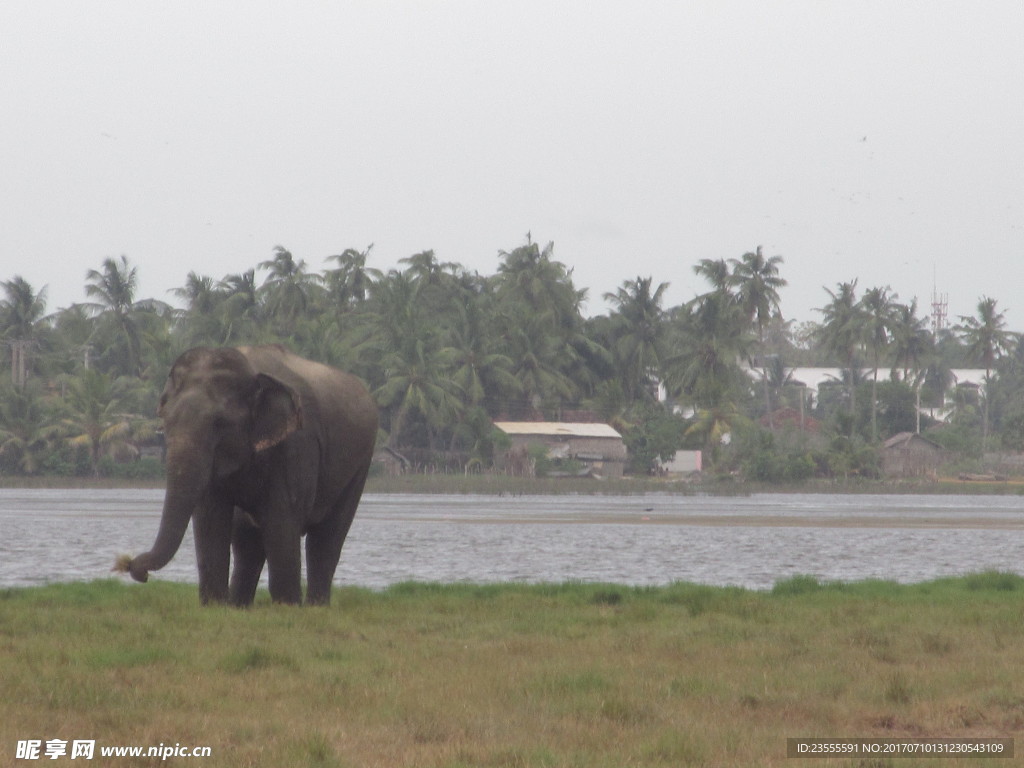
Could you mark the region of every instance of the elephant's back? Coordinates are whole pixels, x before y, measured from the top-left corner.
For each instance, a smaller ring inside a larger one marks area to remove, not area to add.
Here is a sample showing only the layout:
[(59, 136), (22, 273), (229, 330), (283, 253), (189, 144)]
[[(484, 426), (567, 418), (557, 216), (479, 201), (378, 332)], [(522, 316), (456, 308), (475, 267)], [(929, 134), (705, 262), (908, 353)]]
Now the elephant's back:
[(371, 453), (376, 436), (378, 420), (377, 407), (365, 384), (359, 377), (324, 364), (304, 358), (279, 345), (239, 348), (257, 371), (277, 378), (300, 393), (304, 410), (308, 418), (315, 418), (319, 425), (332, 433), (339, 428), (343, 435), (367, 435)]

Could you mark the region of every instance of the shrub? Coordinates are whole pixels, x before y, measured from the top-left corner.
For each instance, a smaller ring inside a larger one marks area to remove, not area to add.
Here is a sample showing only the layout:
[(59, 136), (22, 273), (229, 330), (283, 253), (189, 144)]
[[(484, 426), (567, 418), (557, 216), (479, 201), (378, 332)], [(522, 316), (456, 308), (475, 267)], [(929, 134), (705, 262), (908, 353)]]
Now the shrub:
[(815, 476), (819, 468), (810, 451), (802, 447), (793, 440), (787, 440), (785, 434), (780, 441), (773, 433), (762, 430), (758, 430), (747, 438), (746, 445), (740, 449), (741, 465), (745, 479), (765, 483), (798, 483)]
[(120, 463), (114, 461), (107, 456), (100, 461), (98, 469), (100, 477), (136, 480), (153, 480), (162, 478), (164, 474), (164, 466), (160, 460), (153, 458), (145, 458), (130, 462)]

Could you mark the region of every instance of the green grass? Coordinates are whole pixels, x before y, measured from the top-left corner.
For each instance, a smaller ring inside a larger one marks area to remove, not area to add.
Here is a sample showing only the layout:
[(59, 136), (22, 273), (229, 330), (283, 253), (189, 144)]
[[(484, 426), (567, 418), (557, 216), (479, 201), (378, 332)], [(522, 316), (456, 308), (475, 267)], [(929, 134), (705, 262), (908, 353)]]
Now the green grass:
[[(646, 766), (795, 765), (786, 758), (786, 737), (1011, 737), (1024, 731), (1024, 579), (1011, 574), (988, 573), (905, 586), (879, 581), (835, 585), (797, 576), (766, 592), (685, 584), (643, 589), (610, 584), (482, 585), (400, 584), (384, 591), (337, 589), (330, 609), (271, 606), (263, 593), (252, 610), (200, 606), (195, 587), (156, 581), (145, 585), (108, 581), (0, 591), (0, 764), (12, 764), (18, 739), (93, 738), (99, 746), (176, 744), (212, 747), (213, 757), (197, 761), (174, 757), (165, 764), (200, 763), (204, 766)], [(1006, 766), (1012, 761), (914, 759), (913, 766)], [(158, 760), (118, 758), (116, 765), (156, 765)], [(798, 760), (799, 766), (859, 764), (855, 762)]]

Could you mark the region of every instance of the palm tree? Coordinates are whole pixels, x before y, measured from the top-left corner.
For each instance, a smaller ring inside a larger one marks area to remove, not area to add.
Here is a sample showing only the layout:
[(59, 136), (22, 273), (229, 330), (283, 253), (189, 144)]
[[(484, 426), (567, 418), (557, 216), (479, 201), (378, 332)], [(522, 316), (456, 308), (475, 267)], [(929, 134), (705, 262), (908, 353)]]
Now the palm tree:
[(778, 265), (784, 261), (781, 256), (764, 257), (761, 246), (757, 246), (756, 251), (743, 254), (741, 260), (731, 259), (732, 271), (731, 281), (735, 288), (737, 300), (747, 319), (756, 328), (763, 378), (766, 410), (769, 421), (769, 427), (773, 428), (771, 403), (767, 368), (765, 362), (765, 330), (774, 315), (780, 314), (780, 301), (778, 290), (786, 286), (788, 281), (778, 276)]
[(368, 378), (375, 386), (373, 394), (384, 413), (389, 429), (388, 444), (393, 447), (406, 444), (411, 417), (418, 415), (425, 423), (431, 446), (447, 418), (453, 422), (461, 407), (459, 389), (446, 374), (449, 361), (440, 351), (440, 330), (431, 320), (420, 298), (421, 283), (407, 271), (393, 270), (370, 286), (361, 331), (363, 335), (356, 344), (356, 350), (370, 374)]
[(269, 274), (260, 290), (265, 296), (265, 308), (268, 314), (276, 320), (282, 333), (287, 336), (294, 332), (297, 320), (309, 312), (314, 302), (314, 292), (320, 287), (321, 276), (308, 273), (304, 260), (295, 260), (291, 252), (279, 244), (274, 250), (275, 258), (259, 263), (258, 268), (269, 270)]
[(92, 471), (94, 476), (99, 474), (99, 463), (104, 451), (127, 444), (132, 435), (135, 422), (146, 425), (146, 421), (128, 413), (128, 403), (135, 393), (130, 392), (131, 383), (124, 379), (117, 379), (93, 369), (85, 369), (70, 380), (65, 405), (67, 414), (62, 423), (62, 431), (69, 437), (71, 445), (84, 445), (89, 448)]
[(298, 343), (296, 350), (306, 357), (358, 375), (360, 364), (357, 345), (359, 338), (352, 328), (344, 327), (338, 318), (328, 313), (322, 313), (300, 323), (296, 333)]
[(672, 334), (665, 366), (665, 382), (675, 394), (684, 396), (699, 409), (723, 407), (744, 390), (749, 380), (740, 368), (740, 361), (748, 356), (751, 342), (741, 310), (728, 294), (713, 292), (699, 297), (676, 311), (671, 327)]
[(492, 412), (501, 395), (516, 391), (519, 385), (512, 373), (513, 363), (511, 358), (494, 350), (492, 339), (486, 329), (486, 311), (483, 298), (475, 297), (457, 305), (457, 322), (450, 332), (449, 345), (440, 351), (450, 370), (450, 377), (464, 394), (467, 406), (489, 405)]
[(161, 304), (152, 300), (136, 301), (135, 296), (138, 284), (137, 268), (130, 265), (126, 256), (122, 255), (119, 261), (112, 258), (104, 259), (100, 270), (89, 270), (86, 274), (85, 292), (87, 297), (96, 300), (83, 305), (95, 313), (111, 317), (114, 325), (126, 345), (128, 360), (128, 372), (135, 376), (142, 376), (142, 350), (140, 320), (140, 311), (151, 309)]
[(1005, 314), (997, 311), (997, 300), (982, 296), (977, 306), (977, 317), (960, 316), (961, 323), (954, 328), (967, 346), (970, 357), (985, 366), (987, 379), (990, 375), (996, 361), (1010, 349), (1019, 334), (1005, 330)]
[(693, 268), (695, 274), (706, 279), (711, 285), (713, 291), (721, 293), (729, 293), (732, 286), (732, 276), (728, 262), (723, 259), (714, 260), (705, 258), (700, 260)]
[(747, 422), (746, 418), (733, 401), (727, 401), (708, 408), (703, 408), (697, 411), (695, 420), (685, 431), (685, 436), (695, 436), (700, 439), (704, 450), (708, 453), (709, 464), (712, 469), (717, 465), (721, 445), (725, 437)]
[(91, 368), (94, 350), (95, 321), (89, 309), (80, 304), (74, 304), (56, 311), (52, 316), (53, 334), (56, 347), (61, 350), (60, 370), (66, 374), (71, 374), (77, 367), (80, 361), (84, 368)]
[(523, 399), (523, 410), (532, 417), (536, 416), (546, 407), (558, 407), (564, 402), (573, 400), (578, 393), (575, 383), (564, 371), (575, 361), (575, 351), (551, 330), (543, 316), (525, 316), (505, 330), (506, 353), (513, 363), (511, 371)]
[(23, 385), (18, 388), (0, 387), (0, 469), (30, 475), (38, 473), (49, 447), (49, 440), (47, 435), (48, 417), (43, 400), (36, 387)]
[(601, 353), (585, 335), (581, 309), (587, 294), (586, 289), (577, 290), (572, 281), (572, 271), (553, 258), (553, 243), (541, 249), (528, 234), (526, 244), (509, 252), (499, 251), (502, 262), (492, 283), (497, 301), (495, 309), (497, 328), (501, 329), (501, 352), (515, 361), (514, 372), (525, 400), (524, 409), (536, 415), (541, 409), (557, 409), (580, 393), (578, 385), (588, 385), (591, 379), (586, 360)]
[(997, 300), (986, 297), (982, 297), (977, 304), (977, 317), (960, 316), (961, 323), (954, 329), (967, 346), (969, 357), (985, 366), (986, 396), (983, 402), (983, 450), (987, 443), (989, 423), (988, 393), (992, 369), (999, 358), (1007, 352), (1020, 335), (1006, 330), (1004, 313), (997, 311)]
[(454, 310), (472, 298), (475, 292), (470, 285), (471, 281), (458, 263), (438, 261), (433, 250), (426, 250), (401, 259), (399, 263), (406, 265), (401, 273), (416, 286), (418, 300), (425, 315), (431, 324), (446, 332), (457, 320)]
[(731, 282), (735, 289), (737, 300), (748, 318), (759, 330), (759, 336), (771, 320), (772, 316), (779, 311), (780, 299), (778, 291), (789, 283), (778, 275), (779, 271), (778, 265), (783, 263), (783, 257), (778, 255), (765, 258), (762, 252), (762, 247), (758, 246), (755, 252), (746, 252), (740, 260), (731, 259), (732, 271)]
[(865, 344), (871, 350), (873, 367), (871, 420), (872, 426), (872, 440), (878, 442), (877, 422), (877, 378), (881, 355), (889, 345), (891, 329), (894, 325), (895, 311), (894, 300), (898, 297), (894, 294), (890, 295), (890, 288), (886, 286), (872, 288), (866, 291), (861, 301), (862, 332)]
[(327, 261), (334, 261), (339, 265), (336, 269), (328, 271), (324, 277), (337, 304), (344, 309), (348, 309), (352, 304), (360, 304), (366, 299), (371, 283), (384, 277), (382, 271), (365, 265), (373, 246), (372, 242), (364, 251), (360, 252), (352, 248), (345, 249), (342, 253), (327, 257)]
[(220, 325), (220, 304), (225, 298), (212, 277), (200, 275), (193, 271), (187, 275), (185, 286), (171, 289), (169, 292), (185, 302), (186, 307), (182, 316), (184, 323), (185, 338), (187, 346), (194, 346), (205, 343), (220, 344), (225, 343), (224, 334)]
[(391, 426), (388, 444), (394, 447), (402, 444), (410, 414), (419, 413), (427, 424), (429, 448), (434, 449), (437, 431), (453, 423), (462, 409), (461, 394), (457, 386), (445, 373), (444, 361), (426, 340), (418, 339), (404, 353), (396, 350), (386, 356), (383, 362), (387, 373), (385, 383), (373, 393), (380, 406), (390, 409), (392, 413)]
[(510, 252), (498, 251), (502, 262), (498, 267), (497, 282), (499, 298), (524, 305), (531, 314), (544, 316), (553, 327), (568, 330), (579, 328), (582, 322), (580, 308), (586, 298), (587, 289), (576, 290), (572, 282), (572, 270), (566, 268), (564, 264), (553, 259), (554, 244), (549, 242), (542, 250), (527, 233), (527, 243)]
[(917, 302), (916, 298), (909, 304), (895, 304), (890, 331), (893, 355), (893, 369), (890, 375), (893, 380), (901, 378), (896, 369), (902, 369), (902, 380), (914, 386), (916, 400), (916, 431), (920, 433), (921, 401), (922, 386), (925, 386), (925, 369), (926, 359), (933, 358), (935, 351), (935, 343), (926, 318), (917, 318)]
[(215, 281), (211, 277), (198, 274), (191, 270), (186, 277), (186, 282), (183, 287), (170, 289), (171, 293), (186, 302), (187, 310), (199, 314), (208, 314), (214, 311), (217, 301), (216, 295), (217, 291)]
[(399, 263), (408, 265), (405, 271), (416, 281), (432, 285), (437, 285), (445, 274), (459, 265), (451, 262), (438, 262), (434, 250), (426, 250), (410, 256), (399, 259)]
[[(856, 298), (857, 279), (852, 281), (838, 284), (836, 293), (824, 288), (832, 300), (825, 307), (815, 310), (823, 313), (823, 322), (819, 328), (820, 340), (824, 347), (838, 358), (841, 365), (851, 372), (850, 382), (855, 378), (856, 358), (863, 334), (863, 318), (860, 304)], [(855, 386), (850, 385), (850, 413), (855, 414)]]
[(801, 429), (802, 431), (805, 413), (807, 388), (805, 384), (794, 379), (795, 369), (787, 366), (785, 360), (780, 356), (774, 356), (767, 360), (766, 370), (771, 393), (775, 403), (782, 404), (786, 407), (798, 406), (801, 419)]
[(919, 373), (923, 363), (934, 351), (934, 340), (928, 325), (928, 318), (917, 318), (917, 302), (916, 298), (909, 304), (895, 304), (890, 332), (893, 352), (893, 369), (892, 378), (897, 378), (896, 370), (901, 369), (903, 381), (910, 379), (913, 370), (915, 380), (920, 378)]
[(434, 332), (434, 328), (425, 321), (418, 292), (420, 287), (408, 274), (392, 269), (380, 280), (371, 285), (365, 311), (365, 332), (367, 337), (360, 346), (364, 356), (372, 358), (369, 362), (378, 362), (390, 353), (407, 348), (418, 340), (422, 340)]
[(15, 387), (23, 388), (26, 384), (28, 367), (27, 360), (29, 350), (38, 343), (43, 331), (47, 291), (45, 287), (37, 293), (25, 279), (19, 276), (0, 284), (6, 296), (0, 303), (0, 337), (11, 349), (12, 381)]
[(218, 283), (218, 291), (224, 294), (225, 298), (221, 307), (225, 329), (224, 343), (238, 343), (242, 341), (256, 341), (261, 323), (262, 309), (259, 292), (255, 278), (255, 268), (245, 272), (227, 275)]
[(618, 368), (622, 371), (626, 394), (632, 399), (646, 391), (652, 373), (660, 378), (666, 333), (666, 316), (661, 304), (669, 283), (660, 283), (652, 293), (652, 277), (638, 277), (634, 280), (627, 280), (613, 293), (605, 293), (603, 297), (614, 305), (611, 346), (618, 362)]
[(950, 366), (939, 355), (935, 356), (922, 372), (921, 383), (918, 388), (919, 393), (922, 388), (926, 391), (927, 404), (931, 411), (931, 414), (934, 418), (934, 409), (943, 407), (946, 401), (947, 394), (954, 386), (956, 378)]

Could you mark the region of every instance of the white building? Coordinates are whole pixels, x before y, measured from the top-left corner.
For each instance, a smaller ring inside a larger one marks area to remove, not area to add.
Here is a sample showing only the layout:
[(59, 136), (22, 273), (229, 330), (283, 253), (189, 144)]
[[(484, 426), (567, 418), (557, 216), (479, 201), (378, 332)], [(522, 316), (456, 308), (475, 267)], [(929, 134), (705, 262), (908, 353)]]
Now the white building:
[[(820, 386), (842, 382), (842, 368), (798, 367), (787, 370), (793, 383), (805, 385), (811, 398), (811, 406), (816, 405)], [(954, 386), (972, 386), (983, 392), (985, 381), (985, 369), (951, 369)], [(942, 421), (952, 412), (952, 404), (948, 402), (941, 408), (921, 408), (922, 412)], [(764, 374), (760, 368), (748, 368), (747, 372), (756, 381), (760, 383)], [(860, 370), (864, 380), (870, 380), (873, 374), (873, 369), (868, 368)], [(888, 370), (879, 369), (879, 382), (888, 380)]]

